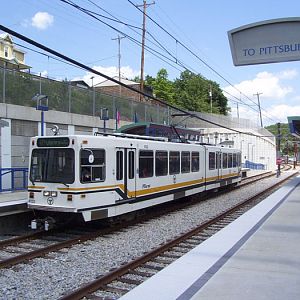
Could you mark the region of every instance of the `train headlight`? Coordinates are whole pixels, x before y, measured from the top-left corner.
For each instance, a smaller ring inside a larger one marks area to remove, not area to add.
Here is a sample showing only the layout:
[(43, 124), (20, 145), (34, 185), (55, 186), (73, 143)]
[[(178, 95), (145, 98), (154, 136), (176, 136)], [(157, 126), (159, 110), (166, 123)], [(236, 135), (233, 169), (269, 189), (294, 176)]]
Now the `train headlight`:
[(49, 197), (50, 195), (50, 191), (43, 191), (43, 196)]
[(53, 197), (57, 197), (57, 191), (51, 191), (51, 196)]

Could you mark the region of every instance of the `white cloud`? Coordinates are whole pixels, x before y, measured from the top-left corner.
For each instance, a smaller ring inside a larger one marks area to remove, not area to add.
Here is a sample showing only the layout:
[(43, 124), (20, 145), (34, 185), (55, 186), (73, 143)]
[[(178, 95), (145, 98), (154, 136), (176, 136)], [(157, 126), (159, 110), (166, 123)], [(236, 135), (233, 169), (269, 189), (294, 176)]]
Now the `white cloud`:
[(300, 114), (300, 105), (296, 106), (289, 106), (285, 104), (282, 104), (278, 105), (272, 106), (266, 110), (271, 115), (276, 116), (277, 119), (280, 119), (281, 122), (286, 123), (287, 123), (287, 117), (290, 116), (299, 116)]
[(46, 29), (53, 24), (54, 20), (54, 17), (46, 12), (38, 12), (32, 17), (31, 21), (31, 24), (32, 26), (37, 28), (41, 30), (45, 30)]
[[(262, 72), (258, 73), (254, 79), (250, 80), (246, 80), (239, 83), (234, 86), (245, 95), (252, 99), (254, 99), (253, 93), (254, 94), (258, 93), (256, 92), (262, 93), (261, 97), (268, 100), (268, 98), (272, 100), (277, 99), (282, 99), (288, 95), (288, 94), (293, 92), (293, 88), (291, 86), (282, 84), (280, 81), (282, 79), (292, 79), (298, 75), (297, 71), (293, 70), (288, 70), (278, 73)], [(239, 98), (240, 94), (236, 89), (231, 86), (224, 87), (224, 90), (233, 95)]]
[[(118, 76), (118, 68), (114, 66), (106, 67), (99, 66), (95, 66), (92, 68), (99, 72), (109, 76), (111, 77)], [(105, 80), (107, 80), (106, 79), (100, 76), (98, 76), (92, 73), (88, 72), (87, 74), (82, 77), (84, 78), (76, 78), (76, 80), (81, 79), (83, 79), (87, 84), (92, 85), (92, 81), (91, 77), (94, 76), (93, 81), (93, 85), (95, 85)], [(134, 70), (129, 66), (123, 66), (125, 67), (121, 67), (121, 74), (122, 78), (125, 78), (132, 79), (136, 76), (139, 75), (139, 71)]]
[[(290, 106), (286, 104), (280, 104), (278, 105), (273, 105), (269, 107), (262, 110), (262, 116), (263, 126), (267, 126), (279, 122), (283, 123), (287, 123), (287, 116), (300, 116), (300, 105), (294, 106)], [(239, 105), (239, 114), (240, 118), (249, 119), (258, 126), (260, 126), (260, 117), (259, 113), (258, 108), (252, 109), (250, 107)], [(231, 116), (235, 118), (237, 117), (237, 110), (235, 105), (232, 105), (231, 112)]]
[[(241, 118), (246, 118), (251, 120), (255, 123), (259, 125), (260, 123), (258, 108), (257, 103), (257, 97), (253, 94), (262, 93), (260, 96), (260, 102), (262, 109), (263, 126), (268, 125), (281, 121), (282, 122), (287, 123), (287, 116), (300, 114), (300, 106), (297, 100), (300, 96), (295, 95), (295, 90), (291, 85), (291, 81), (298, 76), (298, 72), (293, 69), (288, 69), (277, 73), (263, 72), (257, 73), (254, 79), (242, 81), (234, 86), (238, 89), (238, 91), (229, 85), (223, 89), (238, 99), (234, 99), (226, 93), (223, 94), (230, 99), (236, 100), (241, 98), (243, 102), (248, 104), (249, 106), (241, 104), (239, 106), (239, 114)], [(236, 117), (237, 115), (236, 104), (229, 102), (232, 107), (232, 111), (231, 116)], [(240, 96), (239, 90), (243, 94)], [(288, 83), (284, 81), (290, 81)], [(245, 94), (248, 98), (244, 96)]]
[(298, 76), (298, 71), (294, 69), (290, 69), (292, 70), (285, 70), (283, 71), (278, 73), (278, 78), (283, 79), (291, 80), (292, 79)]

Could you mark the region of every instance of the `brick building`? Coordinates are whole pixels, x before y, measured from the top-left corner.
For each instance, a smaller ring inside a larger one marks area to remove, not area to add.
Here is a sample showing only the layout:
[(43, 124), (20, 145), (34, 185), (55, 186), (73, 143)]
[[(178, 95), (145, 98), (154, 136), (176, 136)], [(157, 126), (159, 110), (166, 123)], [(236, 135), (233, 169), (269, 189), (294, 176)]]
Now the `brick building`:
[[(130, 90), (110, 80), (106, 80), (99, 83), (94, 86), (95, 90), (96, 91), (103, 92), (107, 94), (118, 96), (122, 97), (129, 98), (136, 101), (140, 101), (140, 94)], [(128, 86), (133, 88), (139, 91), (140, 89), (140, 83), (136, 82), (123, 78), (121, 78), (121, 82)], [(144, 86), (144, 92), (147, 94), (152, 95), (152, 88), (150, 87)], [(114, 79), (119, 80), (117, 75), (116, 77), (115, 75)]]

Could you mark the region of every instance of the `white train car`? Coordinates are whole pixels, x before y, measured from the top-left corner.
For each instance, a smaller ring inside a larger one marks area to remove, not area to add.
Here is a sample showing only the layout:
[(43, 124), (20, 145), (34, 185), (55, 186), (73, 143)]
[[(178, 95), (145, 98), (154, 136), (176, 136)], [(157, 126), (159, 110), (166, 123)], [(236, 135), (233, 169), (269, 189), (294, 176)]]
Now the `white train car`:
[(43, 137), (35, 137), (31, 139), (29, 180), (28, 187), (29, 198), (28, 207), (37, 210), (55, 213), (81, 214), (85, 221), (108, 218), (120, 215), (184, 197), (190, 195), (232, 184), (236, 184), (241, 180), (240, 151), (229, 148), (196, 144), (168, 142), (165, 138), (137, 137), (121, 134), (109, 135), (103, 135), (93, 136), (82, 136), (78, 135)]

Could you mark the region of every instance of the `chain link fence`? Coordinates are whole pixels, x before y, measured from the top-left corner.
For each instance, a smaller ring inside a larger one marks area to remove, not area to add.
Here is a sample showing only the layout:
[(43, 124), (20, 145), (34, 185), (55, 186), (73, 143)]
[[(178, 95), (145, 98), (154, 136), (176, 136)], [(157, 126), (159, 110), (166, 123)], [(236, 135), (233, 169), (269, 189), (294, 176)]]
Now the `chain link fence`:
[(72, 85), (71, 81), (58, 81), (27, 73), (0, 68), (0, 102), (10, 104), (32, 107), (36, 107), (36, 101), (31, 99), (37, 94), (46, 95), (49, 100), (49, 110), (54, 110), (71, 113), (94, 116), (99, 116), (101, 108), (107, 108), (109, 112), (109, 118), (114, 119), (116, 114), (116, 109), (119, 112), (121, 120), (130, 121), (138, 120), (139, 122), (150, 121), (163, 124), (169, 124), (171, 110), (166, 106), (159, 104), (155, 104), (149, 101), (138, 102), (121, 96), (115, 96), (96, 91), (91, 88), (84, 88)]
[(173, 117), (174, 114), (179, 114), (177, 110), (147, 100), (140, 102), (129, 98), (116, 95), (115, 96), (97, 91), (91, 88), (84, 88), (72, 85), (71, 81), (58, 81), (28, 73), (0, 68), (0, 102), (5, 103), (32, 107), (36, 107), (36, 101), (32, 100), (33, 96), (37, 94), (47, 95), (49, 100), (48, 104), (50, 110), (54, 110), (71, 113), (93, 116), (99, 116), (102, 107), (108, 109), (110, 119), (115, 119), (117, 110), (119, 112), (120, 120), (131, 122), (152, 122), (160, 124), (175, 125), (193, 128), (211, 128), (217, 126), (205, 121), (205, 120), (230, 128), (239, 129), (244, 128), (253, 130), (264, 136), (269, 136), (270, 132), (263, 128), (259, 127), (248, 119), (233, 118), (228, 116), (197, 112), (196, 115), (201, 119), (195, 118), (190, 118), (186, 116)]

